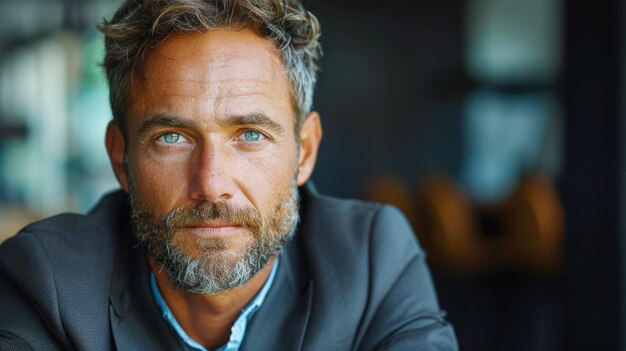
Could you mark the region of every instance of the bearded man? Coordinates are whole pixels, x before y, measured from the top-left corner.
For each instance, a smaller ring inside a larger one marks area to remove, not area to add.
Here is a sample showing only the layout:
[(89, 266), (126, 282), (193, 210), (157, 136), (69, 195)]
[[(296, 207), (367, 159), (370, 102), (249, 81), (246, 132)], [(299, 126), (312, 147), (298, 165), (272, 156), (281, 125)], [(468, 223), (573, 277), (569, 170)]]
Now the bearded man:
[(314, 166), (322, 133), (319, 115), (311, 110), (318, 60), (321, 54), (318, 21), (295, 0), (127, 0), (110, 20), (100, 24), (106, 43), (105, 69), (110, 88), (110, 100), (114, 117), (106, 132), (106, 148), (121, 190), (108, 195), (86, 216), (65, 214), (30, 225), (0, 247), (0, 350), (456, 350), (456, 340), (438, 305), (424, 257), (405, 218), (392, 207), (320, 196), (309, 181)]

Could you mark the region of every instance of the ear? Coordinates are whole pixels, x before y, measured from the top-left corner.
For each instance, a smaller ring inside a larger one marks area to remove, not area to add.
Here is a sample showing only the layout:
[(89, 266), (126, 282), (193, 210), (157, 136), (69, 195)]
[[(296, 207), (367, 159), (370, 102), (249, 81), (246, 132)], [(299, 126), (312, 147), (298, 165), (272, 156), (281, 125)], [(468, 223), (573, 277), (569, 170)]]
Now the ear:
[(119, 126), (115, 121), (111, 121), (107, 126), (105, 142), (107, 151), (113, 171), (122, 189), (123, 190), (128, 193), (129, 190), (128, 185), (128, 177), (125, 162), (125, 156), (126, 152), (125, 139)]
[(322, 138), (322, 130), (320, 118), (318, 112), (312, 111), (307, 117), (300, 131), (300, 153), (298, 163), (297, 185), (300, 186), (307, 182), (313, 171), (316, 161), (320, 142)]

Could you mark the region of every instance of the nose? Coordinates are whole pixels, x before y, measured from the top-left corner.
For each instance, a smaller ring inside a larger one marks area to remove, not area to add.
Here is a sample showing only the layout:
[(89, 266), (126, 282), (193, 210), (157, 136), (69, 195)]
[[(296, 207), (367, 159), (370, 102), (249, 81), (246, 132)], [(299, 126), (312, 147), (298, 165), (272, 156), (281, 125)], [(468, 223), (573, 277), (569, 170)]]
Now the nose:
[(197, 201), (206, 201), (211, 202), (219, 200), (229, 200), (235, 195), (236, 185), (231, 170), (233, 169), (232, 164), (234, 161), (231, 156), (226, 155), (220, 148), (214, 145), (206, 147), (192, 160), (191, 171), (190, 197)]

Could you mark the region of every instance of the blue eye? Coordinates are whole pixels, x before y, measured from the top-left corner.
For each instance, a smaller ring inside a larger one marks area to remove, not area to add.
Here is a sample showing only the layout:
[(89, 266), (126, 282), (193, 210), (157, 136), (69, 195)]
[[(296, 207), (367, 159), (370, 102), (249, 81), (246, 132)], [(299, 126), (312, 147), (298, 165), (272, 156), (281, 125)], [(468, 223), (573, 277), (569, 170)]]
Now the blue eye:
[(185, 139), (183, 136), (177, 133), (167, 133), (162, 135), (159, 139), (160, 140), (168, 144), (173, 144), (184, 141)]
[(252, 130), (251, 130), (243, 133), (242, 136), (245, 141), (252, 142), (258, 141), (262, 139), (263, 137), (263, 135), (259, 132)]

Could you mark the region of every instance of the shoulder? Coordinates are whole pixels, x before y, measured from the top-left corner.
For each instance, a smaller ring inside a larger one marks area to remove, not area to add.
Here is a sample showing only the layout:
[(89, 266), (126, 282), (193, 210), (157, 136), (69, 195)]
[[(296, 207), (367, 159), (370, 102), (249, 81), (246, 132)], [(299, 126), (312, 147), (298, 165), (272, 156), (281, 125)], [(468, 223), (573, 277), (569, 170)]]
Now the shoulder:
[(389, 288), (411, 260), (422, 258), (423, 254), (412, 229), (405, 217), (399, 210), (392, 206), (357, 200), (341, 199), (314, 194), (307, 197), (304, 206), (300, 234), (312, 276), (322, 293), (332, 295), (341, 294), (347, 297), (345, 306), (360, 309), (364, 307), (373, 289)]
[(103, 198), (97, 206), (88, 215), (74, 214), (60, 214), (28, 225), (15, 236), (9, 239), (0, 246), (0, 266), (11, 273), (12, 267), (34, 265), (41, 263), (54, 266), (59, 265), (63, 268), (63, 264), (81, 257), (88, 257), (90, 262), (96, 262), (98, 258), (112, 255), (115, 244), (115, 233), (120, 224), (119, 213), (121, 194), (114, 193)]
[(409, 260), (415, 256), (423, 254), (411, 226), (402, 212), (393, 206), (352, 199), (342, 199), (316, 194), (307, 201), (306, 208), (303, 214), (302, 225), (304, 232), (313, 234), (306, 234), (304, 240), (318, 248), (333, 246), (332, 250), (342, 251), (345, 255), (336, 255), (336, 259), (358, 259), (361, 255), (366, 263), (382, 255), (393, 254), (389, 259), (396, 262)]
[[(441, 349), (452, 350), (456, 349), (452, 330), (439, 307), (424, 254), (409, 223), (401, 211), (392, 206), (354, 200), (344, 200), (313, 194), (305, 201), (300, 234), (312, 279), (315, 285), (315, 306), (311, 325), (320, 330), (320, 337), (330, 341), (327, 345), (349, 345), (357, 349), (382, 349), (427, 348), (433, 344), (447, 345)], [(334, 330), (342, 330), (339, 335)]]
[(323, 282), (331, 291), (334, 286), (343, 292), (353, 289), (361, 289), (353, 296), (374, 292), (384, 289), (390, 289), (396, 280), (412, 262), (425, 260), (425, 255), (410, 224), (402, 212), (393, 206), (356, 200), (344, 200), (321, 195), (312, 205), (303, 222), (303, 240), (308, 251), (309, 265), (313, 268), (314, 277)]
[[(36, 326), (43, 322), (47, 326), (47, 330), (58, 340), (67, 342), (66, 334), (72, 323), (77, 320), (94, 320), (94, 325), (106, 326), (108, 293), (117, 242), (120, 231), (120, 211), (124, 211), (123, 198), (120, 194), (113, 194), (104, 198), (95, 209), (87, 215), (69, 214), (58, 215), (32, 224), (24, 228), (20, 233), (4, 242), (0, 247), (0, 278), (5, 281), (0, 287), (0, 295), (10, 300), (0, 306), (0, 330), (8, 331), (18, 336), (31, 335)], [(33, 317), (16, 324), (5, 317), (17, 309), (23, 315)], [(85, 316), (87, 309), (93, 313)]]

